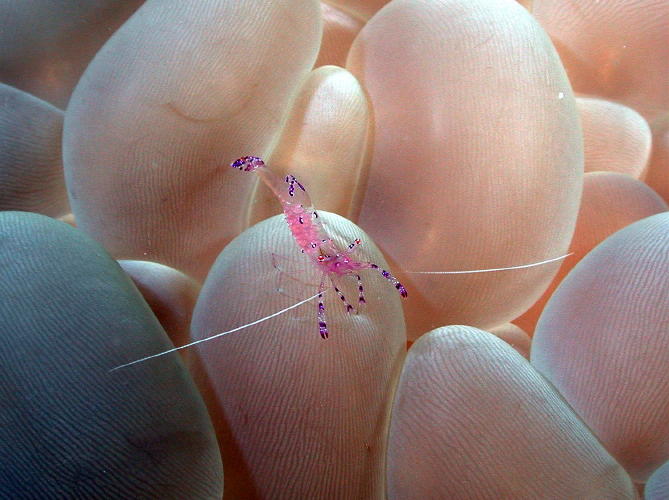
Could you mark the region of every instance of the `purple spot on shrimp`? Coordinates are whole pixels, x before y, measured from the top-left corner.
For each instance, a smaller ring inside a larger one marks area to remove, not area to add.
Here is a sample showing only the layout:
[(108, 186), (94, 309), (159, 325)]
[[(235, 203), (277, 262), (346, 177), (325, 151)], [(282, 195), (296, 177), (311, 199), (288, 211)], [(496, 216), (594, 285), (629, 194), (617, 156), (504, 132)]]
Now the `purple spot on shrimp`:
[(347, 312), (350, 313), (353, 309), (353, 307), (349, 304), (347, 304)]
[(370, 267), (374, 269), (378, 269), (379, 267), (379, 266), (375, 264), (371, 264)]
[(256, 170), (256, 169), (265, 165), (263, 160), (259, 157), (255, 156), (243, 156), (230, 164), (231, 167), (240, 169), (248, 172)]
[(389, 278), (390, 277), (390, 273), (388, 271), (384, 270), (382, 272), (382, 276), (386, 278)]
[(321, 321), (319, 321), (319, 331), (321, 338), (326, 339), (328, 338), (328, 332), (327, 327), (325, 322)]
[(365, 304), (366, 302), (365, 298), (363, 297), (359, 297), (359, 303)]

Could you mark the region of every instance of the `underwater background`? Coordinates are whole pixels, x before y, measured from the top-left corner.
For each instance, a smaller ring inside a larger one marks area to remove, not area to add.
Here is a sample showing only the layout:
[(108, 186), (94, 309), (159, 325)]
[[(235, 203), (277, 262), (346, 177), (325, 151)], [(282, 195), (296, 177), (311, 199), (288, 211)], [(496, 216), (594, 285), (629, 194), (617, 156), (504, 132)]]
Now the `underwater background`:
[[(669, 3), (665, 0), (196, 0), (0, 1), (0, 421), (0, 498), (210, 499), (669, 499)], [(266, 170), (240, 172), (229, 164), (246, 154), (264, 158)]]

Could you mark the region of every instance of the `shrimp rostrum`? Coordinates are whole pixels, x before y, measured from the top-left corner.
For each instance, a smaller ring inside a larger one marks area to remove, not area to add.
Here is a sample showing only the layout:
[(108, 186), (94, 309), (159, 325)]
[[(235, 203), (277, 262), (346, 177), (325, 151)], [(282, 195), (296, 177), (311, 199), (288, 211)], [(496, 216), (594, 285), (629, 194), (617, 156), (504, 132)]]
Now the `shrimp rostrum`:
[(231, 166), (246, 172), (255, 172), (270, 189), (281, 203), (287, 224), (299, 248), (306, 254), (322, 274), (318, 294), (318, 323), (320, 336), (324, 339), (328, 338), (329, 333), (325, 317), (325, 306), (323, 300), (323, 294), (330, 283), (349, 313), (356, 311), (335, 283), (334, 277), (350, 275), (358, 281), (358, 305), (365, 303), (364, 290), (360, 272), (369, 269), (376, 270), (396, 288), (402, 297), (407, 298), (407, 292), (404, 286), (388, 271), (371, 262), (359, 261), (352, 256), (361, 243), (361, 239), (356, 239), (344, 249), (339, 248), (333, 239), (329, 236), (320, 220), (318, 215), (305, 188), (293, 175), (279, 176), (269, 169), (261, 158), (253, 156), (244, 156), (234, 161)]

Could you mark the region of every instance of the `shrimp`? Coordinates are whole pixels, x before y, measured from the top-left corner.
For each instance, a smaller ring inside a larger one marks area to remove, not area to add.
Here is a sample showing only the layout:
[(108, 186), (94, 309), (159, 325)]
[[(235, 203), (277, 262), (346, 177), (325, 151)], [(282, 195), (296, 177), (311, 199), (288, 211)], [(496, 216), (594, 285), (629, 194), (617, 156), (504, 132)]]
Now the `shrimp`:
[[(263, 160), (256, 156), (244, 156), (231, 163), (231, 167), (247, 172), (255, 172), (271, 190), (281, 203), (287, 224), (301, 252), (306, 254), (321, 273), (320, 285), (317, 293), (292, 305), (250, 323), (145, 357), (111, 368), (110, 372), (162, 356), (248, 328), (283, 314), (308, 302), (318, 298), (317, 318), (319, 335), (323, 339), (327, 339), (330, 333), (327, 326), (323, 298), (329, 281), (348, 312), (357, 312), (337, 286), (334, 280), (339, 276), (353, 276), (358, 282), (358, 306), (366, 303), (360, 272), (369, 269), (376, 270), (397, 289), (401, 297), (407, 298), (408, 294), (402, 283), (389, 272), (372, 262), (360, 261), (353, 258), (353, 253), (363, 242), (357, 238), (344, 249), (339, 248), (326, 231), (303, 184), (293, 175), (281, 177), (267, 168)], [(558, 261), (573, 254), (569, 253), (564, 255), (533, 263), (514, 266), (486, 269), (443, 271), (404, 271), (408, 274), (462, 274), (495, 272), (534, 267)]]
[(326, 321), (323, 295), (328, 280), (350, 314), (355, 310), (337, 286), (334, 279), (338, 276), (353, 276), (357, 279), (358, 291), (358, 304), (366, 304), (360, 271), (369, 269), (376, 270), (394, 286), (404, 299), (408, 296), (406, 288), (387, 270), (371, 262), (359, 261), (353, 258), (353, 253), (362, 242), (357, 238), (344, 249), (339, 248), (324, 228), (305, 188), (293, 175), (287, 175), (283, 179), (267, 168), (261, 157), (251, 156), (244, 156), (231, 163), (231, 167), (247, 172), (255, 172), (270, 189), (281, 203), (287, 224), (301, 252), (307, 254), (311, 261), (321, 272), (321, 279), (318, 295), (319, 300), (317, 314), (320, 337), (326, 339), (330, 336)]

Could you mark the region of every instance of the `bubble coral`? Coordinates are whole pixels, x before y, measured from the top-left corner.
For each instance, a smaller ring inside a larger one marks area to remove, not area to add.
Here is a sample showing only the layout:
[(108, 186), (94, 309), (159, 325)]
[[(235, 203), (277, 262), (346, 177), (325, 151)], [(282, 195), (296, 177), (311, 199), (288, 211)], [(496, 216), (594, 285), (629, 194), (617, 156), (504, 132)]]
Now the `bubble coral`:
[[(662, 495), (667, 460), (665, 346), (666, 206), (644, 181), (666, 198), (667, 4), (658, 0), (590, 2), (483, 0), (247, 0), (60, 1), (3, 2), (5, 29), (0, 34), (1, 125), (0, 208), (28, 210), (71, 221), (76, 228), (38, 214), (0, 213), (0, 300), (5, 411), (0, 436), (4, 451), (0, 496), (10, 498), (95, 496), (185, 498), (540, 498), (636, 498), (632, 481), (648, 481), (647, 496)], [(121, 365), (172, 348), (171, 342), (197, 341), (276, 312), (312, 295), (312, 276), (279, 213), (281, 208), (251, 179), (226, 167), (241, 155), (262, 155), (277, 170), (303, 179), (331, 232), (344, 243), (361, 237), (367, 258), (386, 264), (410, 288), (406, 308), (381, 276), (365, 281), (366, 307), (354, 316), (332, 307), (330, 339), (321, 340), (314, 325), (315, 302), (182, 352), (117, 369)], [(425, 276), (412, 271), (449, 271), (521, 265), (563, 255), (570, 244), (574, 254), (549, 288), (560, 263), (488, 274)], [(509, 323), (534, 304), (525, 328), (533, 340)], [(531, 348), (530, 364), (500, 337), (524, 354)], [(407, 337), (416, 341), (406, 354)]]

